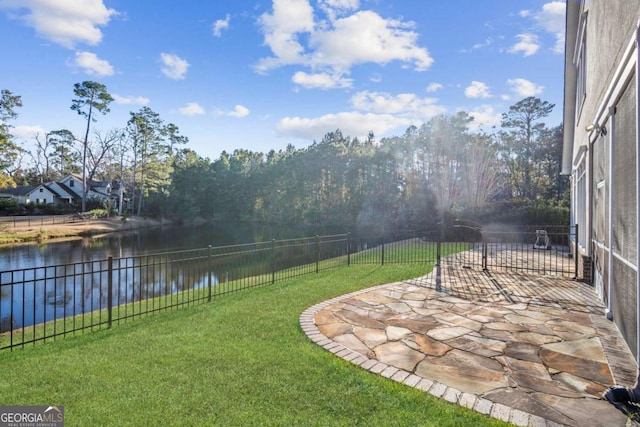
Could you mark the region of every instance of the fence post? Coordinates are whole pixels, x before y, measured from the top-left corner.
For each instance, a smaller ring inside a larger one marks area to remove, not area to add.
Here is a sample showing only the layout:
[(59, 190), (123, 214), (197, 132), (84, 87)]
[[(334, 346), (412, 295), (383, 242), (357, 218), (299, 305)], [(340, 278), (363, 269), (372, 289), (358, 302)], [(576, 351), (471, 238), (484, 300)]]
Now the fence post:
[(316, 246), (315, 244), (316, 250), (316, 273), (320, 272), (319, 271), (320, 253), (320, 239), (318, 235), (317, 234), (315, 238)]
[(276, 240), (272, 238), (271, 251), (271, 283), (274, 284), (275, 282), (276, 264), (275, 259), (275, 246)]
[(385, 244), (384, 237), (382, 237), (381, 240), (381, 265), (384, 265), (385, 261)]
[(486, 242), (483, 237), (482, 246), (482, 268), (484, 272), (488, 271), (488, 246), (487, 242)]
[(443, 221), (440, 226), (440, 231), (439, 229), (436, 250), (436, 266), (435, 264), (436, 272), (436, 291), (439, 292), (441, 291), (441, 248), (443, 237), (444, 231), (443, 227), (445, 227)]
[(349, 231), (347, 234), (347, 266), (350, 266), (350, 262), (351, 244), (351, 234)]
[(212, 246), (208, 244), (208, 302), (211, 302), (212, 296)]
[(111, 328), (112, 324), (113, 316), (113, 256), (108, 256), (108, 281), (107, 300), (108, 322), (108, 328)]
[[(578, 255), (579, 249), (578, 251), (579, 245), (579, 224), (575, 224), (575, 237), (574, 258), (574, 279), (578, 279)], [(611, 268), (611, 266), (608, 267)]]

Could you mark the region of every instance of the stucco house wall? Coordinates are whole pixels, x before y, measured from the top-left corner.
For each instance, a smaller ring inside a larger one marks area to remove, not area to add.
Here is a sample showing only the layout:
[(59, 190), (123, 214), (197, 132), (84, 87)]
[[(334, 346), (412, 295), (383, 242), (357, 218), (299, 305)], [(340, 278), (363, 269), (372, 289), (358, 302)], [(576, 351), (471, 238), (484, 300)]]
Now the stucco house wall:
[(638, 193), (637, 176), (638, 126), (636, 65), (639, 61), (636, 37), (640, 12), (640, 3), (608, 0), (567, 0), (566, 29), (563, 172), (571, 176), (572, 202), (571, 211), (572, 223), (578, 225), (579, 232), (574, 244), (574, 254), (578, 257), (584, 277), (579, 277), (592, 284), (607, 306), (607, 316), (615, 322), (636, 357), (640, 354), (639, 323), (640, 302), (638, 274)]

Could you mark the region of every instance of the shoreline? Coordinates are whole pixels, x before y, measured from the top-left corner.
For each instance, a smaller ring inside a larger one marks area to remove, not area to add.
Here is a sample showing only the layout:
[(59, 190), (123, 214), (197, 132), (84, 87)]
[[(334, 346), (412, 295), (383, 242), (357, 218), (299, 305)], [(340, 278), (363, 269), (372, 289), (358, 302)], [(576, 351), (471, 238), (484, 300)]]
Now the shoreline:
[(0, 231), (0, 245), (5, 246), (50, 242), (91, 237), (97, 237), (111, 233), (163, 226), (172, 224), (172, 221), (137, 217), (112, 217), (110, 218), (81, 220), (81, 221), (58, 224), (40, 224), (28, 226), (28, 224), (13, 226)]

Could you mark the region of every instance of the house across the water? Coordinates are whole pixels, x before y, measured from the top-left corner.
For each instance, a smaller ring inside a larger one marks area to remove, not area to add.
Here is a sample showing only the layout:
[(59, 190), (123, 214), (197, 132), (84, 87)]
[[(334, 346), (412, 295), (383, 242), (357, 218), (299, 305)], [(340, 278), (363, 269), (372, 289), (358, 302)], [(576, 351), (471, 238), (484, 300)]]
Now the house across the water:
[[(83, 190), (83, 178), (73, 174), (69, 174), (58, 181), (54, 181), (37, 185), (27, 186), (20, 186), (13, 188), (0, 189), (0, 198), (10, 198), (15, 200), (19, 205), (38, 204), (51, 204), (57, 206), (77, 206), (81, 203)], [(90, 181), (88, 185), (87, 200), (96, 200), (102, 202), (109, 200), (112, 196), (112, 194), (117, 195), (117, 191), (114, 193), (111, 182), (101, 181)]]

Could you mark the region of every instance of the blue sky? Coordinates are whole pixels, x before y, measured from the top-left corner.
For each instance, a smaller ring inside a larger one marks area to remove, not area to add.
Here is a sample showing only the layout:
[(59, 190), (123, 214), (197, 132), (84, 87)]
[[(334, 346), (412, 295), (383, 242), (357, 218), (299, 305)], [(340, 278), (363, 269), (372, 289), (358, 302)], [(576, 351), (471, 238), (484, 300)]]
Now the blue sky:
[(104, 84), (115, 99), (108, 114), (99, 117), (93, 128), (104, 131), (125, 127), (130, 113), (146, 106), (157, 112), (166, 123), (174, 123), (190, 140), (188, 147), (204, 157), (215, 159), (222, 152), (241, 148), (265, 152), (282, 149), (291, 144), (302, 149), (337, 128), (350, 137), (363, 137), (372, 130), (377, 138), (403, 134), (409, 125), (419, 125), (437, 114), (467, 111), (475, 118), (475, 126), (486, 129), (499, 124), (501, 113), (526, 96), (537, 96), (557, 105), (547, 124), (556, 125), (561, 123), (565, 1), (515, 0), (260, 0), (250, 1), (0, 0), (0, 58), (0, 87), (23, 97), (13, 134), (28, 147), (38, 133), (67, 128), (80, 137), (86, 122), (70, 109), (74, 83), (90, 79)]

